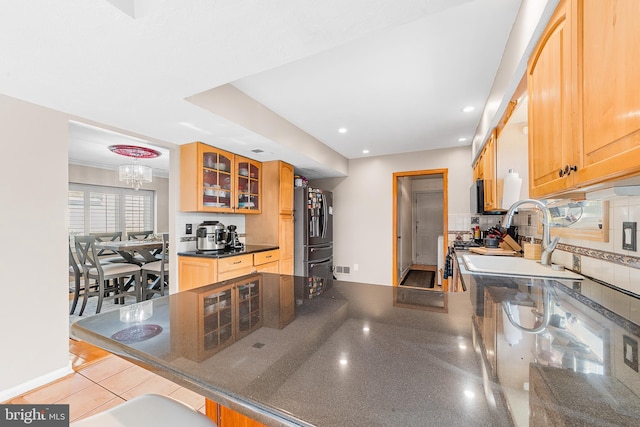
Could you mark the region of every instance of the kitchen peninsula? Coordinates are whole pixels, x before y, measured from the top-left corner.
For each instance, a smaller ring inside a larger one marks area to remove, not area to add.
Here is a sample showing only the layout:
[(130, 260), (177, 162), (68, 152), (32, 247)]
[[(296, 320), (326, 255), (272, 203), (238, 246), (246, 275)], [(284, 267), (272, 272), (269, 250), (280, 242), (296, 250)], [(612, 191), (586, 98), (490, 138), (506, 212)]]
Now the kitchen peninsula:
[(117, 310), (78, 321), (73, 327), (74, 335), (153, 371), (210, 399), (267, 425), (307, 425), (330, 426), (364, 425), (379, 426), (395, 425), (420, 426), (428, 424), (463, 425), (472, 419), (480, 425), (504, 425), (509, 422), (507, 412), (497, 397), (492, 405), (486, 401), (481, 361), (473, 350), (471, 317), (472, 307), (467, 294), (450, 294), (324, 279), (259, 273), (150, 300), (153, 313), (141, 323), (122, 323)]
[[(462, 273), (468, 292), (452, 293), (265, 273), (257, 273), (151, 300), (152, 309), (137, 323), (122, 323), (117, 310), (81, 320), (72, 327), (74, 334), (266, 425), (306, 425), (329, 426), (368, 425), (556, 425), (561, 421), (578, 421), (583, 425), (639, 425), (640, 419), (639, 378), (633, 356), (639, 327), (624, 316), (588, 298), (608, 293), (597, 283), (586, 278), (578, 283)], [(535, 326), (526, 316), (536, 317), (532, 310), (554, 310), (542, 334), (530, 334), (512, 326), (501, 307), (508, 301), (514, 319), (517, 311), (522, 328)], [(634, 296), (616, 295), (616, 306), (631, 305)], [(630, 354), (622, 350), (623, 342), (630, 347)], [(550, 304), (538, 305), (548, 295)]]

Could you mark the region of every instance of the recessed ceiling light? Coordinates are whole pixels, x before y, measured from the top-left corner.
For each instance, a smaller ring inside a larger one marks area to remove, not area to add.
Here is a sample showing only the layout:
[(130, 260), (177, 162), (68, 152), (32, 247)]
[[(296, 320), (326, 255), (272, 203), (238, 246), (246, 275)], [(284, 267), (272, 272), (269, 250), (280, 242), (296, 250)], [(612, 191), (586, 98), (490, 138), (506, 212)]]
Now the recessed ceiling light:
[(348, 129), (344, 127), (342, 127), (338, 129), (338, 132), (342, 134), (347, 133), (348, 131)]
[(475, 108), (472, 106), (467, 106), (463, 108), (462, 111), (466, 113), (473, 111)]
[(367, 149), (363, 149), (365, 150), (362, 150), (363, 155), (364, 154), (368, 154), (370, 151)]
[(462, 137), (458, 139), (458, 142), (463, 142), (467, 141), (467, 138), (463, 137)]

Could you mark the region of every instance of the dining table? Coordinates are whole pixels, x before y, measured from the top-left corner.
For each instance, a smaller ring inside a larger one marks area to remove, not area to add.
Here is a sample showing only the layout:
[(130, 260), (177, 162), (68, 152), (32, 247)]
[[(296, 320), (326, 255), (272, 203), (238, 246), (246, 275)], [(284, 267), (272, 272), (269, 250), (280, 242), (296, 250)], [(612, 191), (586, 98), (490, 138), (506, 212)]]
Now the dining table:
[[(110, 250), (116, 252), (127, 262), (141, 265), (147, 262), (159, 261), (154, 252), (162, 249), (162, 239), (153, 239), (137, 240), (114, 241), (96, 242), (96, 249), (101, 250)], [(142, 259), (135, 258), (136, 253), (140, 255)]]

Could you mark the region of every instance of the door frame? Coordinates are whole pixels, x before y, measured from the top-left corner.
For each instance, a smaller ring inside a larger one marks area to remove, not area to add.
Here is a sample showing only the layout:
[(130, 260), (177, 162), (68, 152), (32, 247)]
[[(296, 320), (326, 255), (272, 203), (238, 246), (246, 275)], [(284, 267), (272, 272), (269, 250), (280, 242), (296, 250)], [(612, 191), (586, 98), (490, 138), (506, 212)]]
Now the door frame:
[[(448, 246), (448, 169), (437, 169), (397, 172), (392, 174), (392, 198), (393, 202), (392, 217), (392, 285), (399, 286), (397, 274), (398, 260), (398, 187), (398, 178), (405, 177), (415, 177), (435, 175), (442, 175), (443, 183), (443, 216), (442, 220), (443, 228), (443, 245), (442, 252), (445, 257), (447, 255), (445, 250)], [(443, 278), (442, 285), (442, 291), (448, 292), (447, 280)]]

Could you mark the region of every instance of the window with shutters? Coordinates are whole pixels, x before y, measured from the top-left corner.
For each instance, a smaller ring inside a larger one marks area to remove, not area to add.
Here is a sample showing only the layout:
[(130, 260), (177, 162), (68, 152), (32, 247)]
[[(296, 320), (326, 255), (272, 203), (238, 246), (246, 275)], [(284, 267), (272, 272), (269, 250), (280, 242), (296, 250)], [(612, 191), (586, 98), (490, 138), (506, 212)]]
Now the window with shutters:
[(123, 235), (130, 231), (154, 230), (154, 192), (149, 190), (136, 190), (123, 188), (78, 184), (69, 184), (68, 206), (69, 212), (69, 234), (82, 234), (123, 231)]

